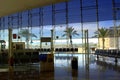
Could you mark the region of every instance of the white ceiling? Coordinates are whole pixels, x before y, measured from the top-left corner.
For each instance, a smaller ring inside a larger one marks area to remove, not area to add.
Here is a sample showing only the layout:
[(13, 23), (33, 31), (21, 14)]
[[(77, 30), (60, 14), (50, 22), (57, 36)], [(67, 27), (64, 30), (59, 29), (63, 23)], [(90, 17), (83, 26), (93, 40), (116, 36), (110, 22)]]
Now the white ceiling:
[(30, 9), (44, 6), (53, 4), (65, 1), (69, 1), (67, 0), (0, 0), (0, 17), (8, 15), (19, 12)]

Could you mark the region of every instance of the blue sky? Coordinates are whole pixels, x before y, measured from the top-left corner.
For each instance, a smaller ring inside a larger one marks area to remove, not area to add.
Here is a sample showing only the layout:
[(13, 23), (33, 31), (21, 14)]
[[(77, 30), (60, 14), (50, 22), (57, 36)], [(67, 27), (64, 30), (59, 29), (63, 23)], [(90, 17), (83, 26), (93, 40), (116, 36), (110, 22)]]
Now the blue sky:
[[(44, 26), (48, 25), (52, 25), (52, 16), (54, 16), (55, 21), (55, 25), (64, 24), (66, 24), (66, 13), (67, 15), (68, 17), (68, 23), (80, 23), (82, 19), (84, 23), (92, 22), (96, 22), (98, 18), (99, 22), (102, 21), (106, 21), (113, 20), (113, 11), (112, 0), (98, 0), (98, 17), (97, 16), (97, 10), (96, 3), (95, 1), (97, 0), (82, 0), (82, 12), (80, 6), (81, 8), (80, 0), (69, 0), (68, 5), (68, 12), (67, 14), (66, 12), (66, 3), (64, 2), (56, 4), (55, 7), (54, 12), (55, 10), (55, 14), (52, 14), (52, 7), (51, 5), (43, 7), (43, 15), (41, 16), (40, 17), (38, 13), (41, 11), (41, 8), (37, 8), (30, 10), (30, 11), (32, 15), (33, 13), (32, 18), (28, 17), (28, 11), (26, 11), (22, 12), (22, 27), (35, 27), (41, 25), (41, 22), (39, 21), (39, 17), (42, 18), (43, 18), (43, 24)], [(9, 22), (11, 27), (16, 28), (18, 27), (18, 19), (16, 17), (19, 15), (16, 13), (12, 15), (10, 15), (5, 17), (5, 25), (4, 28), (7, 27)], [(120, 18), (119, 14), (120, 10), (116, 11), (116, 18), (118, 19)], [(119, 0), (115, 0), (116, 4), (117, 3), (115, 7), (120, 7), (119, 5), (118, 5), (120, 1)], [(2, 21), (1, 23), (1, 28), (0, 26), (1, 30), (3, 28), (3, 24), (4, 24)], [(28, 24), (29, 21), (27, 20), (31, 20), (32, 22), (32, 24)], [(8, 22), (8, 17), (10, 17), (9, 19), (10, 21)], [(81, 11), (82, 13), (82, 18), (81, 15)], [(2, 17), (1, 20), (3, 19)]]

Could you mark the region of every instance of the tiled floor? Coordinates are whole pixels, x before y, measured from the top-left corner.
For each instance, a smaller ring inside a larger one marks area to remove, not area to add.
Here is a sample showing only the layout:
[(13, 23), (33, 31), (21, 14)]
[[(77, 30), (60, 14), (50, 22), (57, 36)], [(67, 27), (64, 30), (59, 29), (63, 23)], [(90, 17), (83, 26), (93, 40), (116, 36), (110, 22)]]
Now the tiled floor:
[[(89, 61), (90, 60), (89, 62), (85, 60), (85, 56), (82, 54), (76, 54), (73, 56), (77, 56), (78, 58), (78, 70), (72, 70), (71, 67), (71, 60), (64, 57), (65, 58), (61, 58), (57, 57), (57, 60), (55, 57), (54, 64), (54, 71), (46, 71), (40, 72), (40, 64), (38, 63), (32, 65), (28, 64), (30, 65), (23, 65), (15, 66), (13, 72), (11, 72), (9, 73), (8, 71), (0, 72), (0, 80), (119, 80), (120, 78), (120, 68), (118, 63), (118, 66), (114, 65), (114, 63), (113, 59), (109, 58), (105, 58), (104, 60), (105, 60), (103, 63), (103, 58), (100, 58), (98, 62), (97, 60), (96, 62), (95, 57), (96, 56), (90, 55)], [(56, 54), (56, 56), (71, 56), (71, 54), (66, 54), (68, 55), (62, 54)], [(89, 64), (89, 65), (87, 64), (88, 62)]]

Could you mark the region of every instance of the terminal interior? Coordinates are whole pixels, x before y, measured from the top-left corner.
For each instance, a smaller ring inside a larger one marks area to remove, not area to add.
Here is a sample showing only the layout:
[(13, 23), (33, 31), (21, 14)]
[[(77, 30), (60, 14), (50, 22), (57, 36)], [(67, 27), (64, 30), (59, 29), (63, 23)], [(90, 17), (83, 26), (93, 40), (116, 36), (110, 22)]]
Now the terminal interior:
[[(28, 80), (120, 80), (120, 52), (119, 48), (120, 42), (119, 34), (120, 28), (120, 21), (119, 23), (120, 15), (120, 0), (50, 0), (19, 0), (14, 1), (7, 0), (3, 0), (5, 1), (0, 1), (0, 57), (0, 80), (23, 80), (21, 79)], [(101, 40), (101, 36), (99, 36), (99, 29), (111, 30), (109, 36), (103, 36), (104, 40)]]

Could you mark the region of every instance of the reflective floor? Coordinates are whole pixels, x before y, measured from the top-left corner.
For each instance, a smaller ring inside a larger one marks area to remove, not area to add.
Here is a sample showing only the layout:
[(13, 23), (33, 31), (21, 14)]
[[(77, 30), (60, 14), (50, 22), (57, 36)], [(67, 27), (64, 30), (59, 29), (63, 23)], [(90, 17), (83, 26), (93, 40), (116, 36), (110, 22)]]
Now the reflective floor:
[(103, 57), (99, 57), (99, 60), (96, 60), (96, 56), (91, 54), (89, 55), (89, 59), (83, 54), (74, 54), (73, 57), (74, 56), (78, 57), (78, 70), (75, 70), (71, 69), (71, 59), (69, 58), (73, 55), (69, 54), (55, 54), (54, 65), (54, 71), (46, 71), (41, 72), (40, 67), (41, 67), (40, 63), (36, 63), (32, 64), (31, 63), (27, 64), (22, 64), (14, 66), (9, 72), (8, 67), (5, 66), (7, 65), (0, 65), (0, 80), (119, 80), (120, 78), (120, 60), (118, 60), (118, 64), (116, 65), (115, 66), (114, 59), (114, 58)]

